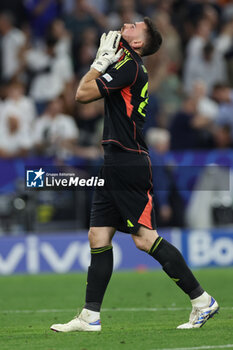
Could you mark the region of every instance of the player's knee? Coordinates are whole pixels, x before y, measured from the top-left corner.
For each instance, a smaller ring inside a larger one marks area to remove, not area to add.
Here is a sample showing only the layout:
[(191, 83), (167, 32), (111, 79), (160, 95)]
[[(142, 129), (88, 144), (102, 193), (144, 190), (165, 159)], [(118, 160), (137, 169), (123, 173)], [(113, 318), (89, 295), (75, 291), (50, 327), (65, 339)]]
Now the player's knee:
[(98, 237), (98, 233), (97, 233), (95, 228), (90, 228), (88, 232), (88, 236), (89, 242), (91, 246), (95, 245), (96, 241)]
[(89, 228), (88, 237), (91, 249), (92, 248), (96, 248), (106, 246), (111, 244), (112, 233), (104, 228), (94, 227)]
[(146, 251), (150, 250), (148, 249), (146, 241), (141, 237), (134, 237), (134, 241), (136, 246), (139, 250)]

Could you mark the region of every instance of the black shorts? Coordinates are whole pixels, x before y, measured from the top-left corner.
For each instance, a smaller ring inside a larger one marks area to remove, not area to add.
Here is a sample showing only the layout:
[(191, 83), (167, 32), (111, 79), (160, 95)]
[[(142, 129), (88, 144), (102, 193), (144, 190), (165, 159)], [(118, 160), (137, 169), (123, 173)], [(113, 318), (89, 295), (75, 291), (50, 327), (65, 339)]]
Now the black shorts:
[(153, 204), (153, 195), (152, 172), (150, 158), (145, 154), (136, 154), (118, 150), (120, 151), (108, 152), (105, 156), (104, 164), (101, 169), (98, 176), (104, 179), (105, 183), (104, 187), (96, 187), (94, 194), (91, 212), (90, 223), (90, 227), (100, 227), (107, 226), (114, 227), (118, 230), (127, 233), (136, 233), (141, 225), (148, 227), (150, 229), (155, 229), (155, 216)]

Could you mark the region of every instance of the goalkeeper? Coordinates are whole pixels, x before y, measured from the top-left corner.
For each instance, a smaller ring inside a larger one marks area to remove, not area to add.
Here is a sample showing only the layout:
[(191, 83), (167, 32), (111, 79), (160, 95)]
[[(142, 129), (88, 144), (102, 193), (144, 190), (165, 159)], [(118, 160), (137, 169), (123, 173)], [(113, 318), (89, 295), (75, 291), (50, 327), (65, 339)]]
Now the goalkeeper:
[(104, 156), (104, 164), (100, 171), (99, 177), (105, 179), (104, 189), (96, 188), (92, 204), (89, 237), (91, 252), (91, 263), (88, 270), (86, 293), (86, 302), (80, 314), (68, 323), (51, 325), (51, 330), (63, 332), (78, 331), (101, 331), (100, 311), (105, 291), (111, 277), (113, 266), (112, 240), (116, 230), (131, 234), (137, 248), (144, 251), (159, 262), (167, 275), (189, 296), (192, 306), (192, 311), (188, 322), (177, 327), (182, 329), (199, 328), (218, 311), (218, 304), (200, 285), (186, 264), (180, 252), (157, 233), (155, 226), (155, 217), (152, 198), (153, 194), (152, 172), (148, 149), (143, 137), (142, 130), (146, 115), (146, 108), (148, 101), (148, 76), (141, 57), (153, 54), (159, 49), (162, 42), (161, 36), (150, 19), (146, 17), (143, 22), (137, 22), (133, 24), (125, 24), (120, 32), (113, 31), (102, 35), (96, 58), (92, 65), (90, 70), (81, 80), (76, 93), (76, 100), (82, 103), (88, 103), (101, 98), (105, 98), (105, 114), (103, 138)]

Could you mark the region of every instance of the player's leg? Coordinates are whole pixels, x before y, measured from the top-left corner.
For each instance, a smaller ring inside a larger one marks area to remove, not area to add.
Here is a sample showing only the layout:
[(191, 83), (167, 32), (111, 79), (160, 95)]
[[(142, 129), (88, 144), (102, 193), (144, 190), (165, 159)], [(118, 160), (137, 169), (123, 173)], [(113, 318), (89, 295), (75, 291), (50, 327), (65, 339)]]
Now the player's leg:
[(141, 226), (136, 236), (133, 236), (136, 246), (140, 249), (146, 251), (162, 265), (163, 270), (167, 273), (169, 277), (173, 279), (179, 287), (193, 299), (200, 296), (204, 291), (188, 267), (180, 252), (172, 245), (164, 239), (158, 235), (157, 230), (151, 230), (143, 226)]
[(88, 236), (90, 244), (91, 252), (91, 263), (88, 269), (87, 283), (86, 294), (86, 301), (85, 308), (92, 311), (99, 313), (104, 295), (106, 289), (112, 274), (113, 266), (113, 262), (112, 239), (116, 230), (112, 227), (91, 227)]
[(86, 302), (84, 307), (79, 315), (69, 322), (64, 324), (55, 324), (51, 326), (52, 330), (60, 332), (85, 331), (101, 331), (100, 314), (100, 310), (103, 298), (112, 273), (113, 267), (112, 239), (116, 230), (112, 227), (91, 227), (88, 234), (91, 250), (91, 262), (88, 270), (86, 292)]
[(158, 235), (157, 230), (151, 230), (143, 226), (142, 225), (136, 235), (131, 235), (137, 247), (142, 250), (147, 252), (162, 265), (163, 269), (170, 278), (190, 297), (193, 308), (192, 312), (190, 316), (189, 322), (178, 327), (179, 328), (199, 328), (218, 311), (218, 303), (207, 293), (202, 288), (187, 265), (183, 257), (177, 248), (176, 248), (164, 239)]

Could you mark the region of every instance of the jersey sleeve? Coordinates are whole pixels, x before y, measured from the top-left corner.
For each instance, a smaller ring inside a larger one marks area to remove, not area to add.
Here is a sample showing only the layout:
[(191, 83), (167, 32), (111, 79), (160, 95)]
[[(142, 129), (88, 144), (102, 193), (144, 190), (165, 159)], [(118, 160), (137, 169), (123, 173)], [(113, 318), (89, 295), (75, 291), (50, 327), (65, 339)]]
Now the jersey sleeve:
[(112, 93), (122, 89), (125, 87), (130, 86), (135, 80), (138, 73), (138, 69), (137, 64), (133, 59), (127, 58), (121, 61), (117, 62), (113, 67), (107, 70), (105, 74), (96, 79), (97, 84), (100, 92), (103, 97), (111, 94)]

